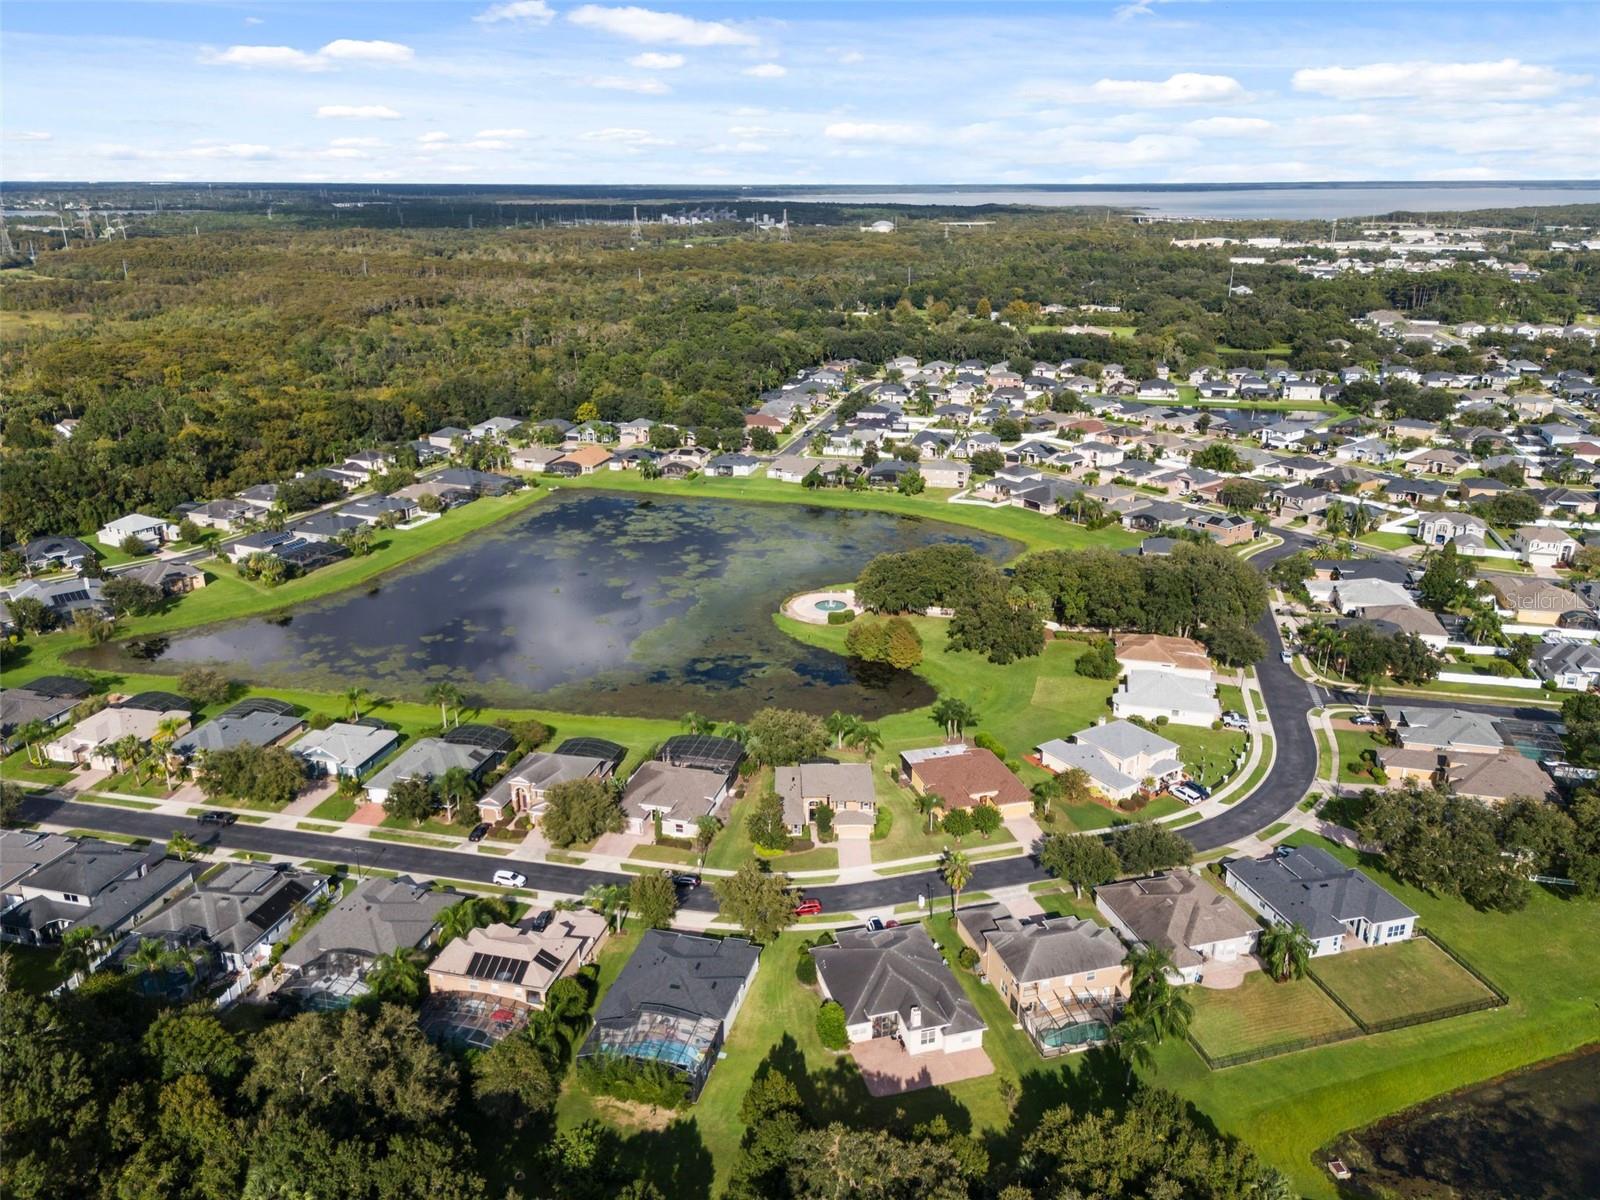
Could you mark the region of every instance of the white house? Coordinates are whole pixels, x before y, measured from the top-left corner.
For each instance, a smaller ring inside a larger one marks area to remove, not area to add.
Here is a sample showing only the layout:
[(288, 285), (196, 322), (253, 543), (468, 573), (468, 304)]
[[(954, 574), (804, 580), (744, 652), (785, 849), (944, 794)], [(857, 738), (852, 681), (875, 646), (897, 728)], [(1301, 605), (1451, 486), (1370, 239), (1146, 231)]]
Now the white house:
[(131, 536), (143, 543), (146, 549), (150, 550), (176, 538), (178, 533), (177, 526), (166, 519), (135, 513), (114, 520), (97, 531), (96, 537), (101, 544), (110, 548), (120, 549), (124, 541)]
[(1517, 550), (1519, 560), (1536, 569), (1549, 569), (1570, 564), (1579, 547), (1577, 542), (1561, 528), (1530, 525), (1516, 529), (1512, 539), (1512, 546)]
[(1182, 775), (1183, 769), (1177, 744), (1124, 719), (1086, 729), (1077, 734), (1073, 743), (1054, 738), (1036, 747), (1042, 767), (1057, 773), (1074, 768), (1083, 769), (1090, 777), (1095, 787), (1110, 799), (1119, 800), (1132, 796), (1148, 778), (1158, 785)]
[(1303, 928), (1311, 939), (1313, 956), (1336, 954), (1345, 949), (1349, 937), (1371, 946), (1408, 940), (1414, 934), (1417, 914), (1355, 868), (1347, 867), (1321, 848), (1309, 847), (1280, 847), (1277, 853), (1262, 859), (1229, 859), (1224, 861), (1225, 882), (1248, 905), (1275, 925), (1296, 924)]
[(981, 1049), (985, 1024), (922, 924), (911, 924), (874, 931), (863, 928), (841, 930), (836, 944), (816, 947), (810, 951), (817, 968), (818, 982), (824, 998), (836, 1001), (845, 1011), (846, 1031), (851, 1044), (891, 1038), (910, 1056)]
[(1539, 677), (1553, 683), (1559, 690), (1592, 691), (1600, 684), (1600, 648), (1589, 642), (1561, 641), (1542, 645), (1532, 656), (1530, 664)]
[(1222, 715), (1214, 684), (1206, 680), (1170, 674), (1159, 670), (1131, 670), (1125, 675), (1112, 697), (1113, 714), (1120, 719), (1143, 718), (1152, 722), (1164, 717), (1175, 724), (1208, 727)]

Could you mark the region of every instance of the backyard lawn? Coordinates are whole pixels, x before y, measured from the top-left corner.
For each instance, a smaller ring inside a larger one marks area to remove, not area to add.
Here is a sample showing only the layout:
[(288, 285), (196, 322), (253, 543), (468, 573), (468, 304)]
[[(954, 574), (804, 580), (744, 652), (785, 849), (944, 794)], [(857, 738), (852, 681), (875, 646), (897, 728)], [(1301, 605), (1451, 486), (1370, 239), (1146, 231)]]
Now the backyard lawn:
[(1387, 946), (1365, 948), (1315, 960), (1313, 966), (1320, 980), (1362, 1020), (1369, 1025), (1431, 1012), (1492, 997), (1492, 993), (1430, 940), (1420, 937)]
[(1350, 1019), (1310, 978), (1277, 983), (1261, 971), (1249, 973), (1239, 988), (1221, 991), (1195, 987), (1185, 991), (1196, 1011), (1190, 1032), (1213, 1058), (1284, 1045), (1303, 1039), (1357, 1029)]
[(1326, 1172), (1313, 1161), (1312, 1154), (1342, 1133), (1436, 1096), (1575, 1049), (1595, 1040), (1595, 996), (1600, 993), (1600, 958), (1592, 950), (1600, 941), (1600, 904), (1535, 890), (1527, 907), (1518, 913), (1477, 912), (1458, 900), (1426, 894), (1389, 878), (1377, 863), (1309, 833), (1297, 832), (1285, 840), (1292, 844), (1317, 844), (1346, 863), (1358, 864), (1421, 917), (1422, 923), (1512, 996), (1508, 1006), (1213, 1072), (1186, 1045), (1162, 1047), (1150, 1079), (1190, 1099), (1223, 1129), (1245, 1138), (1268, 1161), (1288, 1172), (1297, 1192), (1316, 1200), (1332, 1200), (1336, 1192)]

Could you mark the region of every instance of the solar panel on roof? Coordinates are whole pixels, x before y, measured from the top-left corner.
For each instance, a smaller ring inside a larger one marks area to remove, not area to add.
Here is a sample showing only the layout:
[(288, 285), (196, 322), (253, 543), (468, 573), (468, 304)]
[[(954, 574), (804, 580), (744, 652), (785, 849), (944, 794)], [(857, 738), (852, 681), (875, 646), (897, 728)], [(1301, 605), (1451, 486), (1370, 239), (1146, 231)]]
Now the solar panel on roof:
[(484, 979), (496, 982), (507, 982), (520, 984), (524, 978), (528, 965), (526, 961), (505, 956), (475, 952), (470, 959), (465, 972), (471, 978)]
[(291, 910), (294, 905), (309, 895), (310, 889), (300, 882), (291, 881), (283, 886), (279, 891), (246, 917), (247, 922), (264, 931), (272, 928)]
[(547, 949), (541, 949), (534, 955), (534, 962), (549, 971), (558, 971), (561, 966), (561, 960)]

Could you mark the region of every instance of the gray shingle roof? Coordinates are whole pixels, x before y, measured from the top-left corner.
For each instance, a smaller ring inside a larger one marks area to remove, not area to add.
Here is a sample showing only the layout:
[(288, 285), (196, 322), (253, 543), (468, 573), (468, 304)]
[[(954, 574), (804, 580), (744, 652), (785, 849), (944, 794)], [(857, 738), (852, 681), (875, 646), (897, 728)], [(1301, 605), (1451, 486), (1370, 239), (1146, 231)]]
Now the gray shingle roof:
[(291, 967), (301, 967), (328, 951), (352, 952), (373, 957), (404, 947), (418, 947), (429, 937), (443, 910), (464, 898), (452, 889), (436, 889), (403, 875), (393, 878), (371, 877), (337, 903), (283, 955), (282, 962)]
[(1038, 982), (1121, 966), (1127, 950), (1111, 930), (1096, 923), (1069, 916), (1045, 918), (1025, 923), (1018, 921), (1004, 904), (994, 903), (960, 911), (959, 921), (978, 944), (991, 944), (1018, 982)]
[(630, 1018), (647, 1006), (665, 1006), (705, 1018), (726, 1022), (759, 957), (760, 949), (741, 937), (720, 939), (665, 930), (648, 930), (606, 993), (596, 1014), (598, 1022)]
[(1296, 847), (1263, 859), (1235, 859), (1228, 862), (1226, 869), (1252, 889), (1281, 919), (1302, 925), (1313, 939), (1345, 933), (1344, 922), (1362, 919), (1376, 923), (1414, 918), (1418, 915), (1357, 869), (1348, 867), (1318, 847)]
[(874, 931), (861, 928), (840, 931), (836, 945), (815, 947), (811, 952), (828, 993), (845, 1009), (848, 1024), (860, 1024), (875, 1016), (897, 1014), (903, 1027), (912, 1027), (911, 1008), (920, 1008), (920, 1027), (945, 1027), (946, 1036), (987, 1027), (921, 924)]

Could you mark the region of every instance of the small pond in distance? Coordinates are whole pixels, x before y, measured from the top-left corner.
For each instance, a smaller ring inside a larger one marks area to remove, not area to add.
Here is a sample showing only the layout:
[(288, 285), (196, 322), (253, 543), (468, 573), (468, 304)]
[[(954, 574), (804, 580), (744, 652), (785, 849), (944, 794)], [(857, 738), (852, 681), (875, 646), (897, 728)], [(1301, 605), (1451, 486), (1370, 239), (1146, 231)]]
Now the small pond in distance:
[[(913, 673), (871, 668), (792, 640), (771, 619), (787, 595), (849, 580), (875, 555), (938, 542), (963, 543), (1000, 562), (1019, 550), (1010, 540), (938, 522), (869, 511), (573, 491), (550, 497), (527, 514), (382, 578), (375, 589), (358, 589), (297, 607), (285, 618), (254, 618), (172, 636), (154, 662), (137, 662), (138, 670), (178, 671), (193, 663), (212, 663), (253, 682), (337, 692), (359, 684), (378, 694), (417, 699), (436, 681), (449, 680), (475, 703), (675, 718), (691, 710), (721, 719), (743, 719), (769, 703), (817, 712), (850, 711), (869, 719), (931, 702), (931, 688)], [(84, 656), (89, 666), (133, 667), (120, 647), (103, 647)]]

